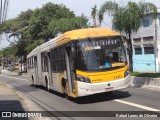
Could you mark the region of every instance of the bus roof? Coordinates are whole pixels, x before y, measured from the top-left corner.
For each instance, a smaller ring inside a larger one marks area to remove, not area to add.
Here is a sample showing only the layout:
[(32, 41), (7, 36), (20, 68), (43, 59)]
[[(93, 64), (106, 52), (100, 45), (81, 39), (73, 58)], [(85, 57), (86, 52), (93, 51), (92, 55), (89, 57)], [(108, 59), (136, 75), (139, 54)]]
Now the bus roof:
[(39, 48), (41, 52), (48, 50), (56, 46), (59, 46), (69, 42), (70, 41), (78, 39), (81, 39), (91, 37), (99, 37), (120, 36), (120, 33), (119, 33), (108, 28), (86, 28), (84, 29), (79, 29), (66, 32), (63, 34), (43, 44), (33, 50), (28, 54), (27, 58), (32, 56), (36, 54), (36, 52), (38, 49)]
[(63, 38), (69, 38), (71, 40), (79, 39), (83, 38), (92, 37), (96, 37), (111, 36), (117, 36), (121, 34), (108, 28), (86, 28), (84, 29), (79, 29), (66, 32), (58, 37), (57, 36), (57, 40)]

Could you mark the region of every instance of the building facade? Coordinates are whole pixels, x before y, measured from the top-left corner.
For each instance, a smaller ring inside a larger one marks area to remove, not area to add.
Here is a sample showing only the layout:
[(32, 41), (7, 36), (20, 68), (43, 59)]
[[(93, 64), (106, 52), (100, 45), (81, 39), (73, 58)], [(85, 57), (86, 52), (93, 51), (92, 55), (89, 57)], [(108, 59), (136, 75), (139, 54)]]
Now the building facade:
[(133, 71), (136, 72), (146, 72), (151, 73), (160, 72), (160, 9), (158, 9), (158, 15), (156, 21), (151, 14), (147, 15), (143, 21), (141, 26), (137, 32), (132, 34), (132, 38), (133, 58)]

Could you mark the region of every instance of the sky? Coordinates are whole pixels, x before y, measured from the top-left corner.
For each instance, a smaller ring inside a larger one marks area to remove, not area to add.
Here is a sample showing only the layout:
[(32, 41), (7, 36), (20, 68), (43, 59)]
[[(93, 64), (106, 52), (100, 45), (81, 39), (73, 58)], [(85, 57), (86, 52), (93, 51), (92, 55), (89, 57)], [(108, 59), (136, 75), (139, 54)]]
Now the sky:
[[(106, 0), (9, 0), (9, 4), (8, 8), (7, 19), (11, 19), (16, 17), (23, 11), (27, 11), (25, 10), (31, 9), (33, 10), (37, 8), (40, 8), (45, 4), (49, 2), (51, 2), (57, 4), (63, 4), (71, 10), (78, 16), (80, 16), (82, 13), (89, 18), (90, 18), (90, 22), (92, 25), (91, 13), (92, 7), (95, 5), (97, 5), (98, 10), (99, 8)], [(106, 14), (104, 20), (102, 24), (102, 27), (111, 27), (111, 17)], [(4, 35), (3, 38), (0, 42), (0, 49), (9, 45), (9, 42), (5, 39)], [(158, 7), (160, 8), (160, 1), (158, 0), (142, 0), (144, 1), (153, 3)], [(128, 3), (126, 1), (128, 0), (113, 0), (123, 5), (124, 4)], [(136, 2), (140, 0), (129, 0), (131, 1), (135, 1)]]

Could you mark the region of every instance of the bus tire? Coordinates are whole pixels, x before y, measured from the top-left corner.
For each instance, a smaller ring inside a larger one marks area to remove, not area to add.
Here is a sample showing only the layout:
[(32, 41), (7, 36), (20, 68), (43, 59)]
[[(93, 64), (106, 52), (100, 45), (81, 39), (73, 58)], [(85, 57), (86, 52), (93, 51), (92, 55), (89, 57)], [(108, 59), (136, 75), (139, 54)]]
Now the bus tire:
[(62, 84), (63, 88), (63, 92), (64, 98), (69, 99), (69, 97), (67, 89), (67, 85), (65, 81), (63, 79)]
[(46, 91), (49, 91), (49, 85), (47, 77), (45, 77), (45, 87)]

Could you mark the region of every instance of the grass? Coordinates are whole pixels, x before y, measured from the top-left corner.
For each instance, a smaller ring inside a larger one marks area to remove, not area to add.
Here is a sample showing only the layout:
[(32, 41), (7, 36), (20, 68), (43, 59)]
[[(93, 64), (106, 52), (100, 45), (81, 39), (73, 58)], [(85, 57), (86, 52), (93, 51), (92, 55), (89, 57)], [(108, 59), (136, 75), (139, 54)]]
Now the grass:
[(149, 77), (156, 78), (160, 78), (160, 73), (142, 73), (134, 72), (130, 72), (131, 77), (132, 76), (141, 77)]

